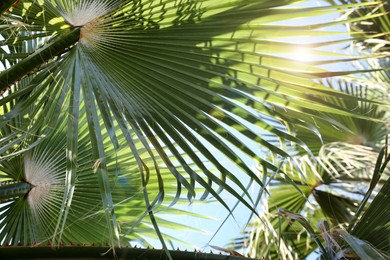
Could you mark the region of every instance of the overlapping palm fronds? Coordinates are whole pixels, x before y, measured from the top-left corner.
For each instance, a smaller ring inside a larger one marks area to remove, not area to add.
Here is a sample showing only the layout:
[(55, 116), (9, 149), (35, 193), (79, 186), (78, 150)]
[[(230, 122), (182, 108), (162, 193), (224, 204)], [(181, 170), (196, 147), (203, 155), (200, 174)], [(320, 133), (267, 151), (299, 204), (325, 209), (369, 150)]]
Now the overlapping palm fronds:
[[(388, 196), (390, 179), (388, 174), (384, 176), (387, 166), (390, 161), (390, 156), (387, 152), (388, 147), (384, 147), (379, 154), (372, 177), (369, 188), (361, 201), (353, 212), (353, 218), (340, 223), (344, 225), (333, 225), (332, 229), (326, 220), (317, 224), (319, 232), (315, 233), (314, 229), (307, 219), (298, 213), (282, 210), (279, 211), (279, 215), (282, 215), (291, 221), (297, 221), (307, 232), (308, 238), (317, 244), (322, 258), (329, 259), (355, 258), (364, 259), (387, 259), (390, 255), (390, 246), (388, 242), (390, 237), (389, 231), (390, 225), (389, 217), (386, 214), (389, 208), (389, 201)], [(384, 179), (384, 184), (380, 188), (368, 208), (366, 205), (375, 189), (378, 185), (381, 179)], [(329, 200), (330, 204), (334, 210), (335, 213), (342, 212), (343, 205), (339, 205), (332, 200)], [(327, 215), (328, 213), (321, 204), (322, 211)], [(301, 244), (298, 238), (298, 243), (292, 243), (295, 248), (297, 244)]]
[[(342, 168), (338, 168), (338, 174), (333, 174), (336, 167), (333, 163), (333, 169), (326, 171), (324, 165), (307, 157), (300, 157), (296, 163), (282, 169), (286, 173), (285, 177), (276, 177), (271, 183), (269, 198), (263, 202), (261, 217), (251, 222), (242, 237), (235, 239), (234, 244), (235, 248), (247, 248), (250, 257), (264, 257), (290, 259), (301, 259), (318, 249), (318, 243), (324, 243), (322, 238), (329, 230), (322, 234), (320, 229), (312, 228), (316, 231), (312, 234), (298, 222), (292, 222), (290, 218), (295, 219), (305, 219), (305, 223), (314, 228), (325, 220), (336, 229), (340, 228), (344, 229), (356, 221), (355, 214), (370, 185), (371, 192), (375, 190), (374, 195), (385, 183), (389, 176), (389, 170), (383, 166), (382, 177), (376, 165), (369, 167), (369, 163), (376, 160), (377, 152), (364, 159), (365, 165), (360, 161), (361, 168), (349, 168), (347, 172), (342, 172)], [(386, 230), (377, 234), (383, 238), (372, 241), (360, 233), (357, 237), (376, 245), (380, 241), (384, 241), (389, 220), (388, 216), (383, 212), (377, 219), (381, 221), (380, 229)], [(383, 243), (378, 249), (388, 254), (387, 242)], [(374, 152), (361, 149), (355, 154), (365, 153), (369, 154)], [(284, 218), (280, 212), (287, 212), (288, 219)], [(368, 215), (375, 214), (370, 213), (371, 209), (364, 208)], [(371, 229), (371, 238), (376, 237)], [(359, 161), (354, 158), (356, 167)], [(372, 196), (367, 198), (371, 204)], [(375, 180), (375, 184), (370, 184), (371, 180)], [(377, 213), (380, 208), (373, 209)], [(337, 157), (333, 162), (341, 159)], [(319, 240), (313, 239), (313, 235)], [(367, 174), (371, 170), (371, 174)]]
[[(363, 229), (368, 233), (339, 231), (343, 241), (343, 250), (334, 243), (339, 237), (333, 241), (329, 229), (322, 225), (320, 229), (312, 228), (315, 232), (314, 236), (300, 224), (291, 222), (278, 216), (278, 208), (285, 209), (290, 218), (304, 222), (306, 226), (314, 227), (326, 220), (336, 229), (349, 227), (350, 230), (356, 224), (354, 215), (367, 190), (375, 187), (376, 193), (384, 185), (381, 192), (387, 187), (389, 172), (388, 168), (382, 168), (383, 175), (379, 179), (377, 156), (383, 156), (383, 145), (388, 149), (389, 115), (389, 88), (387, 43), (389, 22), (387, 16), (383, 18), (368, 18), (375, 13), (387, 13), (388, 3), (383, 2), (373, 9), (364, 8), (348, 12), (349, 17), (356, 18), (367, 17), (364, 22), (351, 22), (353, 32), (367, 33), (365, 38), (357, 37), (351, 47), (366, 57), (372, 57), (353, 62), (358, 70), (366, 69), (377, 70), (357, 77), (346, 77), (341, 80), (328, 80), (327, 85), (360, 98), (341, 102), (333, 97), (327, 101), (343, 106), (347, 109), (369, 117), (370, 120), (341, 115), (323, 114), (327, 119), (314, 119), (317, 131), (314, 132), (300, 126), (296, 127), (298, 137), (305, 142), (315, 157), (308, 158), (299, 148), (292, 162), (297, 162), (284, 171), (286, 177), (275, 180), (262, 219), (253, 221), (244, 236), (235, 240), (236, 246), (248, 246), (250, 255), (259, 257), (274, 256), (287, 259), (294, 258), (301, 259), (319, 248), (319, 243), (326, 244), (332, 248), (323, 247), (329, 259), (344, 257), (364, 257), (367, 252), (371, 252), (374, 260), (389, 253), (386, 234), (390, 220), (389, 216), (379, 213), (380, 209), (374, 205), (363, 209), (370, 218), (374, 216), (380, 221), (370, 224), (371, 230)], [(373, 200), (382, 205), (387, 200), (379, 195)], [(382, 102), (382, 106), (376, 107), (365, 99)], [(274, 241), (274, 247), (264, 247), (269, 241)], [(379, 184), (372, 187), (370, 183), (375, 180)], [(360, 228), (366, 225), (358, 221)], [(304, 121), (309, 121), (311, 117), (305, 117)], [(375, 229), (379, 238), (375, 239)], [(301, 115), (296, 114), (296, 118), (302, 118)], [(363, 248), (360, 252), (357, 244)], [(371, 196), (368, 201), (373, 203)], [(262, 222), (269, 223), (266, 227)], [(378, 247), (373, 249), (370, 244)], [(368, 251), (364, 252), (365, 244)], [(366, 26), (371, 27), (368, 32)]]
[[(26, 183), (31, 186), (22, 195), (9, 198), (2, 204), (1, 219), (1, 231), (2, 243), (8, 245), (17, 245), (50, 244), (58, 246), (75, 244), (100, 245), (110, 244), (113, 238), (120, 245), (128, 245), (129, 241), (138, 242), (145, 246), (150, 246), (151, 239), (158, 238), (154, 230), (152, 221), (147, 217), (144, 197), (146, 192), (148, 196), (155, 197), (159, 192), (156, 170), (152, 159), (145, 160), (145, 164), (148, 168), (149, 184), (147, 191), (142, 186), (142, 180), (139, 174), (136, 161), (129, 148), (121, 140), (116, 150), (110, 143), (111, 141), (107, 133), (102, 136), (106, 157), (94, 161), (85, 116), (80, 118), (78, 135), (74, 137), (77, 142), (78, 158), (73, 158), (72, 162), (77, 168), (77, 172), (72, 180), (67, 165), (66, 155), (70, 153), (66, 147), (66, 133), (68, 129), (66, 117), (60, 115), (62, 120), (57, 129), (49, 136), (27, 151), (2, 162), (1, 167), (2, 178), (6, 178), (16, 183)], [(184, 230), (188, 228), (184, 225), (176, 224), (163, 217), (163, 214), (184, 214), (191, 216), (203, 217), (198, 214), (188, 212), (167, 206), (174, 201), (176, 180), (165, 167), (160, 167), (160, 176), (166, 184), (166, 197), (164, 202), (154, 207), (156, 221), (167, 228)], [(110, 192), (111, 203), (108, 209), (103, 205), (101, 190), (98, 185), (102, 180)], [(97, 168), (103, 159), (107, 166), (105, 175), (107, 179), (101, 180), (97, 174)], [(110, 225), (114, 226), (117, 234), (110, 234)], [(140, 148), (140, 141), (135, 138), (135, 145)], [(140, 155), (148, 151), (139, 148)], [(166, 236), (167, 241), (175, 238)], [(72, 202), (64, 202), (65, 198)]]
[[(10, 0), (1, 18), (1, 56), (4, 69), (0, 74), (0, 164), (10, 165), (10, 169), (4, 166), (3, 175), (19, 181), (26, 181), (33, 186), (26, 199), (37, 193), (46, 202), (46, 195), (38, 192), (38, 186), (28, 179), (28, 169), (34, 169), (32, 156), (35, 150), (43, 149), (41, 156), (48, 168), (59, 167), (52, 185), (61, 185), (61, 192), (50, 197), (56, 198), (56, 205), (48, 207), (35, 206), (31, 202), (18, 205), (11, 203), (2, 223), (6, 228), (2, 235), (11, 243), (30, 241), (32, 232), (17, 230), (9, 223), (14, 206), (20, 210), (27, 205), (41, 215), (40, 219), (45, 222), (54, 214), (58, 215), (45, 237), (59, 243), (77, 238), (92, 241), (97, 235), (87, 232), (67, 234), (67, 227), (79, 213), (87, 218), (103, 218), (100, 233), (105, 233), (111, 243), (120, 240), (120, 235), (130, 235), (139, 221), (134, 220), (133, 215), (150, 218), (150, 223), (160, 240), (164, 242), (154, 212), (161, 203), (173, 203), (182, 198), (183, 187), (189, 200), (204, 199), (210, 195), (228, 209), (227, 203), (219, 196), (219, 190), (226, 190), (251, 210), (255, 208), (245, 186), (229, 165), (234, 164), (260, 186), (264, 185), (253, 166), (258, 164), (271, 171), (279, 170), (274, 161), (263, 154), (268, 150), (277, 158), (290, 157), (283, 145), (293, 143), (308, 151), (307, 145), (286, 130), (285, 125), (315, 128), (315, 121), (334, 123), (328, 115), (367, 118), (353, 111), (343, 105), (354, 97), (312, 80), (318, 78), (348, 74), (348, 71), (333, 73), (316, 67), (316, 63), (308, 65), (282, 56), (298, 45), (279, 40), (288, 36), (334, 35), (340, 32), (326, 32), (326, 28), (345, 22), (316, 23), (305, 26), (280, 26), (277, 22), (304, 17), (315, 17), (361, 6), (373, 8), (378, 2), (308, 8), (296, 8), (287, 5), (300, 1), (237, 0), (233, 1), (206, 0), (202, 1), (146, 0), (127, 1), (97, 0), (25, 0), (13, 5)], [(101, 209), (92, 214), (82, 206), (86, 201), (77, 198), (92, 189), (91, 202)], [(134, 177), (143, 202), (139, 208), (132, 204), (133, 193)], [(27, 226), (35, 220), (27, 213), (19, 220)], [(339, 43), (332, 41), (308, 44), (312, 48)], [(63, 150), (60, 164), (56, 164), (58, 150)], [(60, 149), (47, 149), (54, 140)], [(122, 200), (117, 195), (118, 190), (127, 194)], [(75, 224), (76, 230), (83, 224)], [(384, 16), (376, 13), (371, 17)]]

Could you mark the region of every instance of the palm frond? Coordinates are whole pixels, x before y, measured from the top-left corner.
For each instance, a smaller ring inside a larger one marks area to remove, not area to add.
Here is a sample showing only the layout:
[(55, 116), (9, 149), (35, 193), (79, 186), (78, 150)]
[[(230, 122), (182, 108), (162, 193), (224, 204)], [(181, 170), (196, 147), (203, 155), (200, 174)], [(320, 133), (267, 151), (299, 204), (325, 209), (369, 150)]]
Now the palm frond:
[[(372, 245), (378, 249), (384, 251), (388, 256), (390, 253), (390, 246), (388, 242), (390, 238), (389, 236), (390, 222), (390, 218), (384, 213), (389, 211), (389, 201), (388, 197), (390, 186), (390, 180), (387, 176), (387, 180), (364, 213), (359, 219), (355, 218), (350, 227), (350, 233), (355, 236), (362, 240), (368, 241)], [(387, 157), (381, 166), (386, 166), (390, 159), (390, 158), (387, 154)], [(356, 218), (359, 217), (360, 211), (356, 212)], [(368, 195), (372, 194), (370, 188)], [(373, 182), (375, 186), (378, 180)], [(366, 202), (366, 199), (361, 203)], [(378, 173), (380, 170), (378, 168)]]
[[(2, 161), (1, 168), (2, 177), (7, 176), (11, 179), (26, 182), (33, 186), (27, 194), (17, 197), (2, 205), (1, 222), (1, 235), (3, 244), (19, 244), (48, 243), (58, 245), (76, 243), (99, 244), (104, 245), (111, 242), (110, 237), (110, 223), (105, 216), (105, 208), (103, 204), (99, 179), (95, 172), (101, 161), (94, 161), (89, 137), (86, 117), (80, 118), (76, 139), (77, 147), (77, 157), (70, 157), (66, 151), (67, 143), (67, 132), (71, 126), (67, 124), (67, 120), (62, 116), (63, 120), (53, 135), (44, 139), (26, 152), (10, 159)], [(108, 145), (111, 141), (109, 135), (105, 134), (102, 138), (105, 145), (107, 172), (106, 176), (109, 180), (112, 202), (111, 210), (115, 211), (121, 244), (126, 244), (126, 241), (137, 241), (149, 245), (148, 241), (154, 238), (155, 232), (149, 220), (144, 214), (147, 209), (144, 199), (142, 184), (135, 159), (131, 154), (129, 149), (123, 148), (123, 139), (120, 143), (118, 150)], [(192, 215), (184, 211), (176, 211), (168, 206), (171, 201), (176, 200), (175, 195), (176, 190), (172, 184), (176, 184), (176, 179), (171, 175), (168, 169), (161, 168), (160, 173), (166, 185), (166, 196), (164, 204), (155, 208), (157, 221), (164, 227), (177, 229), (186, 227), (168, 222), (162, 215), (164, 213)], [(158, 186), (149, 185), (148, 192), (151, 197), (160, 191)], [(76, 167), (74, 177), (69, 172), (69, 157)], [(144, 160), (150, 168), (150, 172), (154, 174), (153, 159)], [(65, 192), (71, 193), (70, 203), (64, 206)], [(151, 183), (157, 183), (155, 174), (149, 178)], [(141, 154), (148, 151), (140, 149)]]
[[(36, 119), (44, 113), (56, 118), (59, 110), (69, 102), (67, 96), (80, 76), (91, 75), (82, 85), (83, 96), (90, 97), (86, 109), (94, 103), (111, 105), (97, 106), (91, 109), (105, 110), (103, 119), (107, 123), (118, 122), (124, 135), (128, 128), (133, 128), (146, 147), (159, 145), (153, 137), (157, 135), (162, 140), (166, 135), (180, 143), (182, 148), (206, 175), (210, 182), (214, 182), (239, 197), (225, 182), (225, 178), (232, 180), (245, 192), (244, 186), (209, 152), (210, 147), (216, 147), (225, 155), (227, 160), (234, 162), (253, 179), (261, 183), (256, 174), (232, 148), (237, 148), (267, 167), (275, 169), (273, 165), (233, 133), (234, 129), (248, 128), (248, 124), (258, 131), (240, 131), (244, 136), (255, 141), (263, 147), (283, 156), (288, 156), (284, 151), (262, 138), (255, 132), (264, 131), (276, 136), (282, 135), (286, 140), (297, 141), (295, 138), (279, 131), (262, 118), (260, 114), (277, 116), (272, 110), (281, 108), (311, 115), (315, 117), (323, 110), (336, 113), (351, 114), (338, 105), (330, 108), (328, 102), (308, 105), (307, 98), (337, 93), (317, 83), (313, 88), (313, 82), (283, 67), (271, 67), (266, 64), (276, 64), (274, 56), (265, 55), (261, 46), (269, 43), (263, 31), (275, 27), (266, 23), (290, 18), (289, 9), (274, 9), (264, 23), (261, 14), (285, 3), (250, 2), (246, 3), (236, 2), (221, 4), (217, 1), (209, 1), (196, 4), (190, 1), (168, 6), (156, 3), (155, 11), (148, 13), (148, 7), (141, 2), (121, 3), (113, 7), (110, 1), (103, 6), (102, 16), (88, 19), (80, 24), (74, 21), (78, 6), (70, 7), (64, 3), (57, 6), (48, 2), (38, 7), (39, 2), (35, 1), (30, 5), (16, 6), (14, 18), (29, 23), (26, 32), (23, 27), (16, 27), (16, 32), (25, 33), (35, 31), (61, 35), (66, 39), (71, 39), (63, 34), (71, 27), (80, 26), (80, 41), (73, 50), (52, 60), (53, 65), (43, 69), (41, 73), (50, 72), (50, 77), (40, 84), (35, 84), (34, 91), (40, 91), (40, 102), (35, 101)], [(223, 175), (222, 179), (217, 178), (199, 161), (199, 157), (192, 153), (190, 146), (196, 147)], [(310, 10), (310, 14), (315, 15), (336, 11), (335, 7), (324, 7)], [(24, 64), (19, 62), (0, 75), (7, 79), (11, 72), (17, 74), (17, 67)], [(52, 27), (45, 27), (48, 18), (54, 18), (64, 16), (63, 21), (53, 23)], [(55, 126), (55, 122), (51, 118), (42, 122), (34, 121), (33, 125)], [(253, 104), (246, 105), (242, 101), (249, 98)], [(31, 67), (42, 64), (31, 60)], [(199, 138), (200, 134), (204, 142), (190, 141)], [(50, 96), (50, 101), (46, 103), (43, 95)], [(70, 76), (73, 71), (80, 71), (79, 75)], [(251, 113), (251, 106), (257, 110), (257, 114)], [(43, 15), (39, 10), (46, 10), (49, 15)], [(313, 67), (308, 69), (308, 73), (318, 70)], [(98, 138), (93, 145), (102, 145)], [(310, 95), (303, 94), (302, 89), (309, 91)], [(50, 41), (55, 41), (54, 37), (44, 46), (50, 46)], [(168, 145), (170, 138), (162, 142)], [(166, 158), (162, 151), (159, 156)], [(31, 38), (39, 37), (31, 33)], [(31, 103), (32, 95), (27, 100)], [(66, 26), (64, 20), (71, 24)], [(202, 186), (209, 187), (203, 182)]]
[[(278, 158), (291, 156), (283, 148), (293, 142), (308, 151), (308, 147), (283, 125), (303, 126), (315, 129), (317, 119), (323, 124), (336, 122), (329, 115), (347, 116), (365, 119), (366, 115), (353, 112), (345, 103), (356, 98), (315, 81), (320, 78), (351, 74), (351, 71), (330, 72), (320, 68), (319, 63), (305, 65), (284, 56), (287, 48), (296, 46), (280, 39), (286, 36), (297, 37), (311, 34), (335, 35), (326, 28), (347, 22), (337, 21), (299, 26), (281, 26), (276, 23), (294, 18), (313, 17), (339, 12), (340, 8), (351, 10), (361, 6), (374, 9), (377, 2), (306, 8), (287, 6), (299, 1), (222, 1), (213, 0), (197, 1), (151, 0), (129, 1), (58, 1), (27, 0), (3, 15), (4, 28), (0, 48), (7, 60), (4, 64), (5, 70), (0, 73), (1, 108), (0, 135), (0, 163), (6, 163), (15, 158), (36, 169), (32, 161), (34, 150), (49, 149), (48, 154), (56, 153), (48, 142), (54, 140), (64, 152), (60, 166), (41, 155), (34, 158), (48, 162), (37, 167), (52, 169), (52, 162), (60, 170), (56, 180), (57, 168), (48, 174), (54, 178), (52, 186), (62, 185), (59, 194), (55, 188), (52, 195), (41, 194), (36, 186), (30, 191), (29, 196), (36, 194), (46, 203), (46, 195), (56, 202), (31, 207), (32, 200), (21, 198), (10, 204), (5, 212), (24, 212), (26, 218), (19, 218), (25, 230), (16, 229), (10, 213), (3, 213), (7, 217), (2, 235), (7, 243), (51, 238), (56, 244), (80, 238), (87, 241), (106, 238), (113, 243), (131, 234), (137, 224), (147, 221), (163, 243), (162, 235), (158, 228), (157, 208), (181, 200), (183, 186), (189, 200), (212, 196), (224, 206), (230, 208), (218, 193), (225, 189), (247, 207), (255, 212), (255, 206), (243, 182), (229, 165), (234, 164), (259, 186), (264, 186), (254, 165), (258, 164), (275, 173), (279, 168), (274, 159), (263, 153), (268, 151)], [(30, 228), (35, 220), (27, 212), (32, 207), (48, 223), (45, 236)], [(118, 212), (127, 212), (120, 207), (137, 208), (130, 197), (139, 199), (147, 209), (134, 218), (121, 216)], [(119, 179), (127, 185), (126, 192), (130, 192), (135, 177), (138, 191), (120, 197), (116, 192)], [(369, 18), (380, 18), (384, 13), (376, 13), (371, 16), (350, 18), (349, 22), (357, 22)], [(90, 219), (99, 223), (97, 232), (93, 233), (86, 223)], [(78, 235), (67, 231), (69, 225), (85, 230)], [(309, 46), (313, 48), (345, 42), (340, 40)], [(27, 178), (27, 169), (19, 170), (16, 178)], [(84, 204), (96, 205), (91, 212)], [(88, 184), (92, 189), (94, 194), (88, 194)], [(312, 50), (318, 54), (325, 55), (329, 53)], [(339, 55), (352, 61), (354, 57)], [(11, 170), (2, 170), (9, 177)], [(304, 203), (299, 197), (299, 208)], [(374, 109), (380, 104), (372, 102)], [(78, 215), (85, 216), (78, 222)], [(124, 225), (128, 230), (120, 231)]]

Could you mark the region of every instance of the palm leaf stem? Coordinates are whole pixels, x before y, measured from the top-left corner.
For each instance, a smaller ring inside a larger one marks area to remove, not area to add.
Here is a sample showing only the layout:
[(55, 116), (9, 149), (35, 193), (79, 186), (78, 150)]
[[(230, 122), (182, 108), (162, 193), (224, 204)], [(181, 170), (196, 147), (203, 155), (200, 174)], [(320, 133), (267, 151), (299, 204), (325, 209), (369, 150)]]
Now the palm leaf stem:
[(20, 80), (25, 76), (29, 74), (39, 68), (42, 64), (55, 57), (61, 54), (65, 50), (73, 45), (79, 40), (80, 36), (80, 28), (76, 27), (64, 34), (56, 37), (39, 49), (31, 54), (27, 57), (20, 61), (16, 64), (0, 73), (0, 93), (6, 91), (9, 86)]
[(0, 184), (0, 202), (8, 201), (8, 200), (22, 196), (24, 196), (32, 187), (32, 185), (28, 183), (24, 182), (5, 182), (1, 183)]

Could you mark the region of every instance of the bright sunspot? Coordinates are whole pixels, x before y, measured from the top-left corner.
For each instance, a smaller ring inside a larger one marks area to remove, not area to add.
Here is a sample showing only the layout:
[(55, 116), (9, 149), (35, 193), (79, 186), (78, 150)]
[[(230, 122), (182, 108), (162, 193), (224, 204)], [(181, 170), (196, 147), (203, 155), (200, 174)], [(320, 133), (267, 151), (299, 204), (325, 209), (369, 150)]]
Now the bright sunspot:
[(314, 59), (314, 57), (310, 50), (302, 47), (303, 48), (296, 48), (291, 54), (291, 58), (298, 61), (310, 61)]

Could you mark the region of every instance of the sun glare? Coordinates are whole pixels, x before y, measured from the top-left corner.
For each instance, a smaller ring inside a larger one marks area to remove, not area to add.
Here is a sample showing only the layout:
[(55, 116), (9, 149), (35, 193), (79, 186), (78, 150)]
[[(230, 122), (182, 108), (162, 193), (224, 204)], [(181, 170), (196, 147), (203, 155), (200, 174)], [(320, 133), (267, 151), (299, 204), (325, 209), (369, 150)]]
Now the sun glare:
[(294, 49), (293, 52), (291, 54), (291, 58), (295, 60), (304, 62), (307, 61), (312, 61), (314, 58), (313, 54), (311, 53), (309, 49), (301, 47)]

